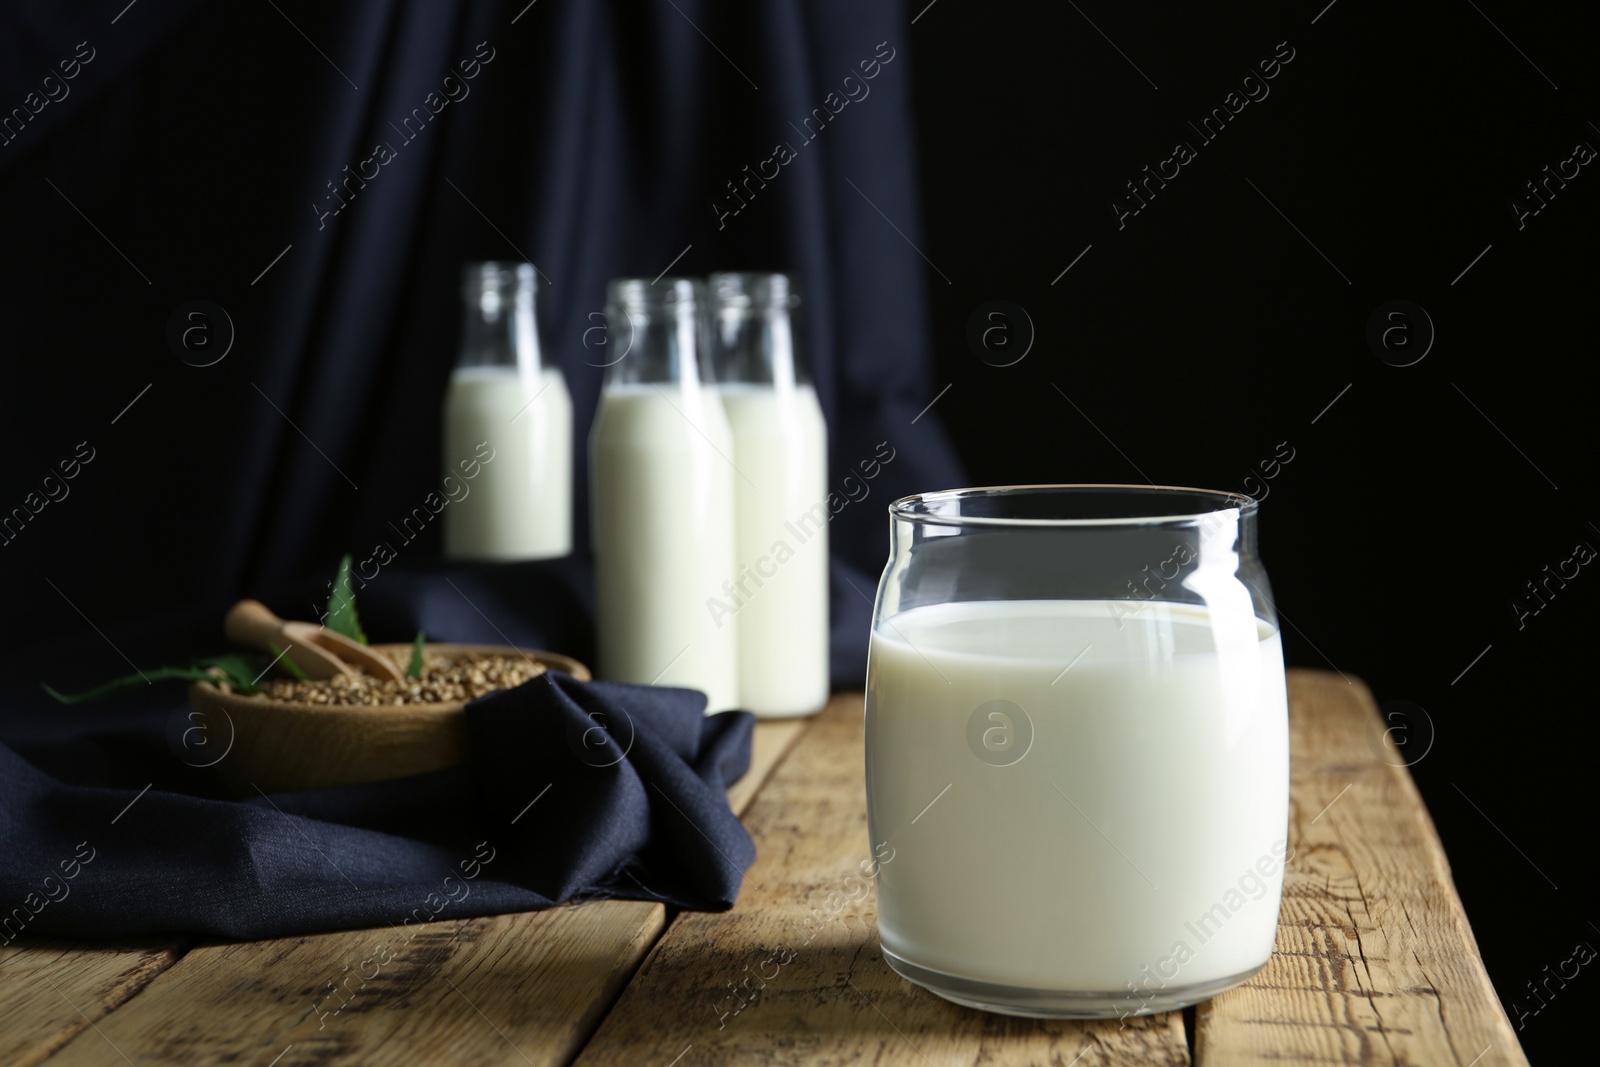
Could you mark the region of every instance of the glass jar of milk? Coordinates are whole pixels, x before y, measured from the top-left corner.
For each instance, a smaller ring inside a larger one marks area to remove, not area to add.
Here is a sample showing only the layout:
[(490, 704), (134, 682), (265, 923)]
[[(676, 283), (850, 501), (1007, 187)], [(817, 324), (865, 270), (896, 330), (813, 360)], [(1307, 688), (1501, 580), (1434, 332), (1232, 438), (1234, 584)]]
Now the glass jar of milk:
[[(481, 262), (468, 264), (463, 271), (464, 316), (459, 360), (448, 385), (444, 406), (443, 461), (450, 501), (444, 508), (444, 552), (449, 559), (522, 560), (567, 556), (571, 550), (572, 405), (562, 372), (542, 359), (535, 308), (536, 276), (532, 263)], [(464, 491), (459, 497), (449, 487), (458, 482)]]
[(974, 489), (912, 496), (891, 504), (891, 557), (879, 587), (871, 636), (866, 709), (867, 792), (872, 843), (893, 858), (877, 870), (879, 926), (885, 959), (901, 975), (958, 1004), (1011, 1014), (1076, 1018), (1140, 1014), (1192, 1004), (1239, 983), (1264, 965), (1272, 951), (1287, 848), (1288, 758), (1286, 686), (1277, 620), (1257, 549), (1257, 502), (1239, 494), (1172, 488), (1084, 485)]
[(707, 606), (721, 625), (737, 625), (739, 648), (740, 706), (762, 717), (784, 717), (814, 713), (826, 702), (829, 690), (829, 582), (826, 425), (798, 337), (799, 295), (788, 275), (772, 273), (718, 273), (707, 279), (712, 301), (711, 345), (713, 372), (733, 435), (737, 567), (712, 592)]
[(592, 539), (596, 567), (599, 675), (609, 681), (689, 687), (706, 693), (709, 713), (739, 705), (737, 628), (708, 608), (708, 601), (736, 571), (733, 435), (710, 373), (703, 284), (689, 279), (661, 278), (655, 281), (626, 278), (610, 282), (606, 310), (608, 350), (621, 353), (607, 369), (591, 438)]

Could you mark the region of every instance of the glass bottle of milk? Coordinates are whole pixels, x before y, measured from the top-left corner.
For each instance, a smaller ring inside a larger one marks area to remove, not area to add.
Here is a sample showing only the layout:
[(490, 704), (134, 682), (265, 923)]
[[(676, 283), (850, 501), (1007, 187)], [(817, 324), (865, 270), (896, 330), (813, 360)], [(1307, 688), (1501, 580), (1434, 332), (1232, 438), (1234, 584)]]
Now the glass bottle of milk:
[(623, 278), (610, 282), (606, 310), (610, 352), (621, 353), (607, 369), (591, 439), (592, 539), (596, 563), (599, 677), (620, 682), (689, 687), (706, 693), (709, 713), (739, 706), (737, 626), (709, 606), (735, 572), (733, 437), (720, 399), (713, 389), (704, 337), (704, 286), (689, 279), (661, 278), (656, 281)]
[[(468, 264), (463, 271), (464, 321), (459, 359), (448, 386), (444, 408), (443, 461), (450, 501), (444, 509), (444, 551), (447, 558), (504, 561), (560, 557), (571, 553), (572, 404), (561, 370), (542, 360), (535, 310), (536, 276), (532, 263), (481, 262)], [(464, 496), (449, 489), (459, 482)]]
[(740, 705), (762, 717), (788, 717), (818, 711), (829, 693), (829, 577), (826, 424), (795, 330), (799, 297), (788, 275), (765, 273), (724, 273), (711, 275), (713, 370), (733, 434), (733, 461), (740, 475), (735, 482), (737, 572), (718, 589), (714, 611), (739, 628)]

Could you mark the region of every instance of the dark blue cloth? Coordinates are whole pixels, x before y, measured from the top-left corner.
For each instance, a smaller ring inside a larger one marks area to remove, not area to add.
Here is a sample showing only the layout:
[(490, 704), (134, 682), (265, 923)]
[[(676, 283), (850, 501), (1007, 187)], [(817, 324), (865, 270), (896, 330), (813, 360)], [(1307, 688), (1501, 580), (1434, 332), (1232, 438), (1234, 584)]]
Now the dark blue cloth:
[[(104, 937), (180, 932), (259, 938), (343, 928), (380, 927), (541, 908), (576, 898), (620, 896), (713, 911), (730, 907), (755, 850), (723, 792), (748, 769), (753, 718), (743, 711), (704, 716), (705, 698), (694, 691), (581, 682), (554, 673), (474, 701), (466, 710), (469, 752), (465, 766), (387, 783), (232, 800), (222, 792), (210, 754), (191, 742), (182, 753), (161, 744), (158, 716), (145, 719), (156, 731), (91, 735), (74, 744), (0, 748), (0, 944), (22, 933)], [(221, 735), (227, 724), (212, 717), (206, 732)], [(131, 785), (143, 773), (152, 778), (148, 789)]]

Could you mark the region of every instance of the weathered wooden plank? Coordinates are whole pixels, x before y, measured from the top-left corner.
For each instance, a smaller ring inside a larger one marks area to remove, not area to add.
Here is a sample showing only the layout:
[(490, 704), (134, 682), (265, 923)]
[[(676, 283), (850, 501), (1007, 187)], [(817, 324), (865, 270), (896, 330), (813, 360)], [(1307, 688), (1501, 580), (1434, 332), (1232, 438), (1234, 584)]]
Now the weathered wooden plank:
[(728, 790), (730, 808), (737, 813), (744, 813), (757, 793), (762, 788), (777, 765), (803, 731), (814, 721), (809, 718), (761, 721), (757, 723), (752, 745), (752, 757), (751, 770)]
[(872, 882), (859, 880), (861, 862), (871, 857), (865, 809), (861, 696), (837, 697), (794, 748), (757, 797), (746, 818), (759, 850), (734, 911), (719, 915), (682, 915), (657, 945), (579, 1059), (581, 1067), (681, 1062), (684, 1067), (723, 1064), (933, 1064), (1177, 1065), (1190, 1063), (1180, 1014), (1090, 1024), (1017, 1019), (959, 1008), (897, 977), (880, 958)]
[[(54, 1067), (71, 1064), (176, 1063), (187, 1065), (238, 1063), (301, 1065), (426, 1063), (548, 1065), (568, 1063), (667, 923), (661, 905), (630, 901), (604, 901), (540, 912), (453, 921), (440, 919), (412, 936), (384, 929), (197, 947), (91, 1032), (81, 1033), (48, 1061)], [(730, 791), (730, 801), (738, 811), (751, 797), (809, 720), (758, 724), (750, 773)]]
[(1401, 1064), (1503, 1067), (1527, 1062), (1488, 979), (1431, 819), (1364, 686), (1335, 674), (1295, 670), (1290, 677), (1292, 802), (1289, 841), (1295, 851), (1288, 867), (1275, 951), (1270, 963), (1249, 982), (1198, 1007), (1195, 1057), (1202, 1067), (1259, 1064)]
[(97, 1023), (178, 959), (182, 944), (175, 942), (162, 946), (139, 946), (119, 944), (86, 945), (81, 943), (33, 940), (0, 948), (0, 1063), (25, 1067), (41, 1062), (81, 1033)]

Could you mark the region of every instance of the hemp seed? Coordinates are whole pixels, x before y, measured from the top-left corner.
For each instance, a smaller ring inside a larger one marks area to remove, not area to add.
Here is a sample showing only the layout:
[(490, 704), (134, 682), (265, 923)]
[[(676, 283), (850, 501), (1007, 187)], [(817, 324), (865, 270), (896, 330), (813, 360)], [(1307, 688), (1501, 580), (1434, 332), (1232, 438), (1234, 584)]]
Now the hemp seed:
[(499, 689), (515, 687), (543, 673), (544, 667), (524, 657), (499, 655), (452, 657), (431, 655), (425, 650), (421, 678), (401, 681), (381, 680), (366, 674), (342, 675), (327, 680), (307, 681), (277, 678), (262, 682), (261, 689), (270, 699), (316, 704), (369, 706), (438, 703), (470, 700)]

